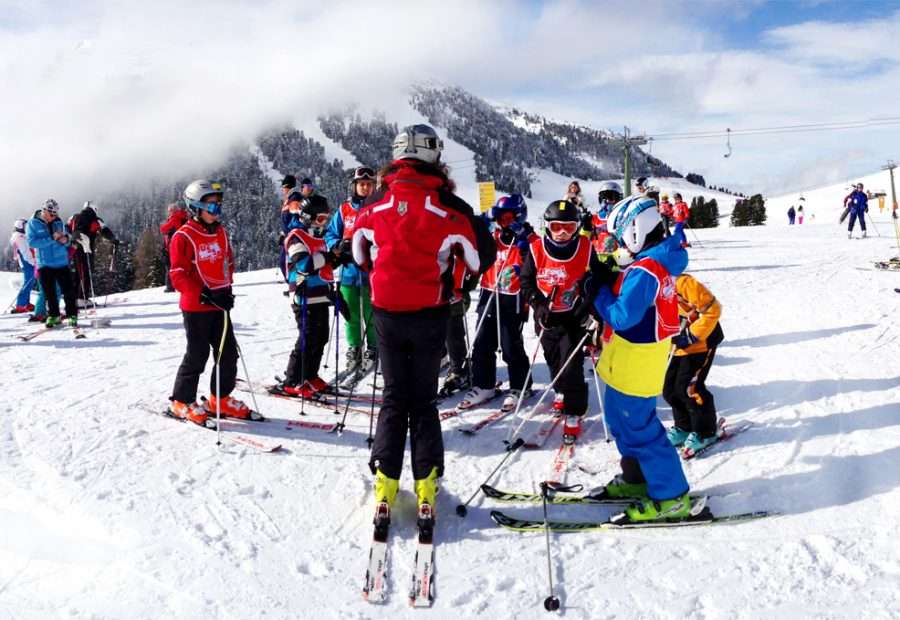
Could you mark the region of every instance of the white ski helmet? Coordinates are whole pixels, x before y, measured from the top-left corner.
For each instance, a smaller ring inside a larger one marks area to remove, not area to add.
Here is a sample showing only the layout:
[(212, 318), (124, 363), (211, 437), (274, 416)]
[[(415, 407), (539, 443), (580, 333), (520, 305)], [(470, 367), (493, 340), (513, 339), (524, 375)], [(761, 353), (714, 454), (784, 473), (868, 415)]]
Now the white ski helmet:
[(220, 183), (202, 179), (191, 182), (184, 191), (184, 199), (185, 203), (192, 211), (203, 210), (209, 210), (202, 201), (204, 197), (212, 194), (216, 194), (223, 197), (223, 190)]
[(637, 254), (643, 249), (648, 235), (661, 223), (661, 219), (656, 201), (644, 195), (636, 195), (625, 199), (618, 203), (609, 214), (607, 225), (610, 232), (621, 246), (626, 248), (633, 254)]
[(433, 164), (438, 162), (443, 148), (443, 142), (432, 127), (422, 124), (416, 124), (404, 128), (395, 138), (392, 145), (392, 155), (395, 160), (404, 159), (415, 159)]
[(621, 186), (617, 181), (608, 180), (600, 183), (598, 187), (598, 194), (605, 192), (615, 192), (619, 194), (619, 195), (623, 195), (623, 191)]
[(27, 222), (25, 219), (17, 219), (14, 223), (14, 230), (21, 233), (24, 233)]

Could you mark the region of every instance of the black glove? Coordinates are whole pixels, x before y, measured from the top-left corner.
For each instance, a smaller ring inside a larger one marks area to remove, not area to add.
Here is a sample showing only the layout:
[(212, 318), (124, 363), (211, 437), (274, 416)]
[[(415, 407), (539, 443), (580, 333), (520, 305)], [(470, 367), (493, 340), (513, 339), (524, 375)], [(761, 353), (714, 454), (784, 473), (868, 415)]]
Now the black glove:
[(581, 217), (581, 229), (589, 233), (593, 232), (593, 216), (589, 211), (585, 210), (585, 211)]
[(336, 248), (338, 252), (339, 261), (341, 265), (345, 266), (354, 264), (354, 261), (352, 253), (352, 241), (349, 239), (343, 239)]
[(530, 244), (530, 237), (534, 232), (534, 228), (527, 222), (522, 225), (520, 230), (516, 233), (515, 242), (516, 246), (519, 248), (520, 252), (525, 253), (528, 251)]
[(603, 283), (599, 274), (595, 274), (588, 272), (579, 282), (579, 289), (582, 300), (587, 304), (592, 305), (593, 301), (596, 297)]
[(685, 324), (679, 333), (672, 338), (673, 344), (679, 349), (685, 349), (699, 340), (690, 332), (689, 325)]
[(599, 267), (591, 272), (594, 277), (598, 278), (599, 285), (605, 285), (611, 287), (615, 284), (619, 274), (618, 266), (613, 256), (607, 256), (599, 260)]
[(535, 321), (544, 328), (546, 326), (546, 322), (550, 315), (550, 311), (549, 302), (543, 297), (536, 296), (531, 300), (530, 304), (533, 310)]
[(479, 280), (478, 276), (467, 271), (463, 279), (462, 286), (462, 290), (464, 293), (466, 298), (470, 300), (469, 293), (477, 288)]
[(212, 290), (204, 286), (200, 294), (200, 302), (203, 304), (214, 306), (222, 310), (229, 311), (234, 307), (234, 297), (230, 287)]

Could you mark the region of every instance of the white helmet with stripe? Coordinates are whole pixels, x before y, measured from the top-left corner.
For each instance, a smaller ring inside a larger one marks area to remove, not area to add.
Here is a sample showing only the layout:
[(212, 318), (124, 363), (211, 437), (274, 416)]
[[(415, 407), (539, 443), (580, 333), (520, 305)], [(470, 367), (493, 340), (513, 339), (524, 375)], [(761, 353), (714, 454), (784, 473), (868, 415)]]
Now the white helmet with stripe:
[(644, 247), (647, 237), (661, 222), (656, 201), (644, 195), (634, 195), (619, 202), (610, 213), (607, 222), (608, 230), (616, 239), (620, 246), (627, 248), (633, 254), (639, 253)]

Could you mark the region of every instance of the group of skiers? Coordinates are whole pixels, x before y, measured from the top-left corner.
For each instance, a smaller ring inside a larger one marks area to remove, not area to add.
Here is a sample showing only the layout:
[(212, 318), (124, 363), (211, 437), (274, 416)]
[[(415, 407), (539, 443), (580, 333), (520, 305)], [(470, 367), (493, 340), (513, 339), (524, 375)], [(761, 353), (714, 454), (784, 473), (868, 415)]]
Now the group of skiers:
[[(687, 208), (676, 193), (671, 212), (652, 196), (654, 188), (642, 179), (637, 193), (625, 199), (618, 182), (604, 181), (598, 194), (599, 209), (592, 213), (574, 181), (565, 197), (544, 208), (542, 232), (529, 226), (526, 200), (520, 193), (501, 197), (487, 214), (477, 215), (459, 196), (440, 155), (444, 144), (431, 126), (415, 125), (404, 128), (392, 143), (393, 160), (378, 172), (363, 165), (352, 172), (348, 199), (332, 213), (309, 179), (283, 178), (283, 271), (299, 333), (279, 392), (312, 399), (330, 388), (317, 373), (329, 338), (330, 308), (344, 317), (349, 371), (379, 369), (385, 386), (369, 464), (375, 479), (376, 519), (387, 519), (399, 486), (407, 435), (420, 519), (432, 519), (438, 479), (444, 474), (444, 449), (437, 406), (442, 358), (452, 359), (440, 394), (468, 389), (458, 408), (471, 408), (503, 394), (507, 409), (530, 395), (532, 361), (524, 350), (523, 328), (530, 316), (555, 386), (557, 415), (564, 416), (563, 441), (571, 444), (579, 438), (589, 403), (583, 361), (587, 352), (600, 355), (595, 369), (606, 385), (603, 410), (622, 457), (622, 472), (606, 486), (609, 496), (635, 498), (627, 516), (633, 520), (680, 519), (690, 514), (691, 502), (677, 447), (700, 450), (717, 440), (715, 401), (704, 383), (722, 336), (719, 301), (700, 283), (684, 272), (688, 259), (683, 231)], [(233, 396), (238, 352), (231, 323), (233, 258), (227, 235), (220, 222), (225, 191), (216, 183), (198, 179), (183, 194), (190, 218), (173, 232), (168, 245), (171, 283), (180, 294), (188, 345), (172, 391), (171, 415), (209, 425), (211, 413), (249, 419), (257, 415)], [(212, 351), (214, 358), (209, 401), (197, 403), (197, 384)], [(674, 426), (666, 431), (656, 414), (656, 397), (661, 394), (673, 408)], [(480, 283), (476, 306), (478, 319), (470, 347), (466, 317), (470, 294)], [(496, 347), (508, 366), (509, 391), (498, 389)], [(665, 218), (674, 219), (677, 233), (670, 235)]]
[[(46, 327), (55, 327), (61, 323), (60, 298), (64, 299), (66, 320), (70, 326), (77, 326), (78, 306), (87, 306), (94, 296), (93, 275), (93, 260), (98, 236), (107, 239), (116, 249), (120, 243), (112, 231), (97, 214), (97, 207), (89, 200), (66, 222), (59, 218), (59, 204), (51, 197), (28, 219), (16, 219), (10, 241), (24, 280), (14, 303), (13, 313), (30, 313), (30, 322), (45, 322)], [(30, 297), (36, 285), (38, 289), (36, 304), (31, 304)]]

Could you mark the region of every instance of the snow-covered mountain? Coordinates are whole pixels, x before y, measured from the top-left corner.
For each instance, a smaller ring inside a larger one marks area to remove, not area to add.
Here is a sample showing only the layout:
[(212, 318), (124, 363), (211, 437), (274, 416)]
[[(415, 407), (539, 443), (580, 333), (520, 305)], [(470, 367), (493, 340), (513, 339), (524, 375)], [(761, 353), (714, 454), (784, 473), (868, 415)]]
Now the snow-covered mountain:
[[(406, 597), (413, 551), (414, 510), (409, 473), (404, 474), (390, 543), (388, 601), (373, 607), (360, 598), (372, 519), (371, 475), (367, 467), (369, 416), (351, 412), (344, 435), (287, 426), (300, 417), (298, 403), (257, 395), (258, 406), (272, 420), (241, 431), (284, 446), (279, 453), (265, 454), (227, 442), (217, 448), (213, 433), (152, 415), (165, 405), (185, 343), (176, 298), (158, 288), (113, 295), (96, 316), (111, 320), (109, 328), (88, 329), (85, 341), (60, 330), (21, 344), (12, 336), (34, 328), (17, 315), (0, 315), (0, 356), (4, 393), (0, 427), (0, 616), (33, 620), (49, 618), (377, 618), (425, 614), (438, 618), (543, 618), (547, 582), (544, 536), (504, 532), (488, 519), (491, 508), (539, 518), (539, 506), (504, 506), (478, 498), (464, 520), (453, 513), (503, 457), (509, 423), (501, 423), (472, 438), (455, 431), (459, 425), (486, 417), (487, 408), (444, 422), (447, 469), (437, 507), (436, 598), (432, 612), (409, 611)], [(551, 535), (553, 578), (567, 618), (889, 618), (900, 613), (898, 578), (900, 511), (900, 366), (900, 328), (895, 321), (897, 274), (872, 270), (871, 261), (895, 254), (888, 216), (873, 214), (885, 237), (849, 241), (838, 226), (730, 228), (697, 231), (688, 269), (722, 301), (724, 337), (708, 380), (721, 416), (753, 427), (684, 467), (695, 492), (710, 493), (712, 509), (722, 514), (768, 509), (782, 516), (740, 525), (622, 533), (604, 532)], [(238, 274), (234, 321), (251, 379), (261, 384), (283, 370), (297, 331), (274, 270)], [(619, 468), (614, 444), (605, 443), (593, 384), (589, 417), (596, 421), (580, 442), (567, 481), (590, 488), (606, 482)], [(493, 481), (504, 490), (534, 490), (547, 473), (558, 435), (542, 450), (520, 453)], [(605, 518), (607, 508), (551, 506), (551, 518)], [(333, 409), (307, 406), (305, 420), (333, 423)], [(0, 288), (12, 298), (15, 275), (1, 274)], [(536, 384), (548, 384), (547, 367), (538, 355)], [(525, 329), (529, 354), (536, 344), (530, 324)], [(660, 400), (659, 413), (667, 424), (671, 414)]]

